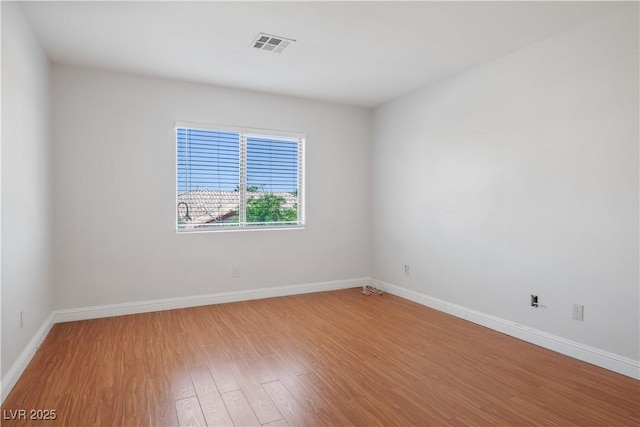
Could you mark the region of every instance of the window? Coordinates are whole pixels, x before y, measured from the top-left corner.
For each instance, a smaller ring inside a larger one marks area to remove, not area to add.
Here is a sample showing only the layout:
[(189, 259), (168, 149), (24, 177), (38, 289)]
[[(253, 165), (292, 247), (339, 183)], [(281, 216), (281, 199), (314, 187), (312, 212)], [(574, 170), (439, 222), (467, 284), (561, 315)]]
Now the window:
[(289, 134), (274, 134), (270, 131), (250, 131), (217, 130), (199, 127), (176, 126), (177, 163), (177, 231), (187, 231), (303, 227), (304, 223), (304, 136)]

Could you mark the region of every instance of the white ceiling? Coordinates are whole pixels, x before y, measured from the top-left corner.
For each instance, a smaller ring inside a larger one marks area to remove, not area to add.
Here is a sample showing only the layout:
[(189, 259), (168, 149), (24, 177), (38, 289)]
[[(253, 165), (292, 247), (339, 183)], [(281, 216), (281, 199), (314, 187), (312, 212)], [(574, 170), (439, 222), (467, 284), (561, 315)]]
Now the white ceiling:
[[(425, 85), (594, 19), (630, 3), (608, 2), (473, 2), (32, 2), (22, 3), (23, 9), (53, 62), (137, 73), (369, 107), (375, 106)], [(260, 31), (298, 40), (281, 55), (248, 47)]]

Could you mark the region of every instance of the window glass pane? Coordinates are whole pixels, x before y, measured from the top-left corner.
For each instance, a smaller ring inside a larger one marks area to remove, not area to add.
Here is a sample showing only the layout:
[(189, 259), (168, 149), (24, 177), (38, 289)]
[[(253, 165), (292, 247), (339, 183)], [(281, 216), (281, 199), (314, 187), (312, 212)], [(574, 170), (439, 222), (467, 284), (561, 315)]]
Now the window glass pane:
[(247, 163), (246, 167), (247, 181), (247, 196), (246, 219), (248, 224), (262, 225), (267, 224), (295, 224), (297, 220), (298, 208), (298, 140), (275, 139), (257, 136), (247, 136)]
[(239, 175), (239, 133), (182, 128), (177, 128), (177, 182), (178, 224), (184, 228), (192, 228), (204, 225), (209, 225), (237, 223), (238, 219), (239, 195), (238, 191)]

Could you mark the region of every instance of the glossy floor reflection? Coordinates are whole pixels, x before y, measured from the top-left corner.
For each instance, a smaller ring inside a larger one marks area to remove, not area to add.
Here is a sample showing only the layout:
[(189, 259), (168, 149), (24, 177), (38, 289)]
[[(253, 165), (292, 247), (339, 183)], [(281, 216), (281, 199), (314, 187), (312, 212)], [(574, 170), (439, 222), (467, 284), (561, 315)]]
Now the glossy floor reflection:
[[(24, 425), (81, 426), (248, 425), (362, 425), (639, 425), (639, 382), (390, 295), (364, 297), (358, 289), (345, 290), (60, 324), (56, 324), (3, 406), (3, 426)], [(5, 419), (16, 409), (56, 409), (55, 421)]]

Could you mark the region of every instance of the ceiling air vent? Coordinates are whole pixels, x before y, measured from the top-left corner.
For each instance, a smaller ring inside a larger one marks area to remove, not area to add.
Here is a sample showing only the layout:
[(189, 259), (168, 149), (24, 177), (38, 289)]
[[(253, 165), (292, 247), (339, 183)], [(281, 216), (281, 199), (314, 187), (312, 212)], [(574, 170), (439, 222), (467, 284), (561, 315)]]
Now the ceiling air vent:
[(269, 51), (277, 53), (280, 53), (292, 43), (294, 43), (296, 40), (291, 39), (283, 37), (260, 33), (252, 43), (251, 46), (258, 49)]

